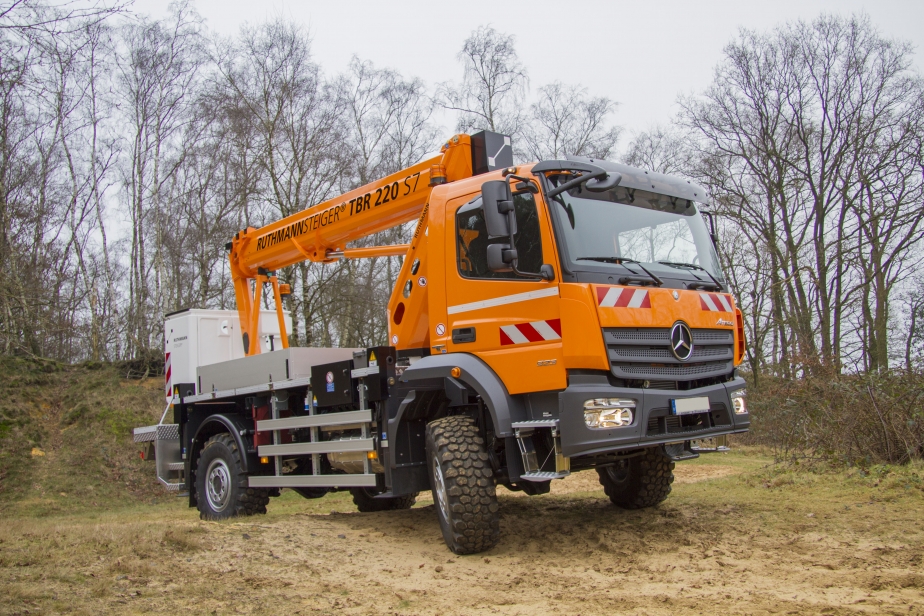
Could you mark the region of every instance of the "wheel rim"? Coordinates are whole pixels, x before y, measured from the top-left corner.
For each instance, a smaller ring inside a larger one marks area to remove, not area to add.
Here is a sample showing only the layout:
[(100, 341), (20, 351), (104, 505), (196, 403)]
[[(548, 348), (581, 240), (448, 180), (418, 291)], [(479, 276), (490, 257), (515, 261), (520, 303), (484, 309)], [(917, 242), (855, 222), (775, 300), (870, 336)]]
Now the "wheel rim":
[(228, 505), (230, 500), (231, 484), (231, 475), (228, 467), (225, 461), (219, 458), (214, 460), (210, 463), (206, 472), (206, 498), (211, 509), (216, 512), (222, 512)]
[(628, 460), (621, 460), (613, 466), (607, 468), (606, 470), (609, 477), (613, 483), (623, 483), (628, 479), (629, 471)]
[(436, 496), (437, 504), (439, 508), (440, 514), (443, 518), (448, 520), (448, 494), (446, 490), (445, 483), (441, 467), (438, 460), (434, 457), (433, 462), (434, 491)]

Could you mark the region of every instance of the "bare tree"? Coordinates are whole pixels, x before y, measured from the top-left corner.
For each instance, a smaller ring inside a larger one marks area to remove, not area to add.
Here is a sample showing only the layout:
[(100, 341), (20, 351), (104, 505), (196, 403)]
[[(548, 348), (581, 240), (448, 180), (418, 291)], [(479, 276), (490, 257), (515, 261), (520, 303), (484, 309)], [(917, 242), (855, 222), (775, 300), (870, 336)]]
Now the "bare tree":
[(658, 125), (634, 134), (621, 159), (627, 164), (660, 173), (690, 177), (695, 166), (694, 157), (689, 140), (689, 135), (677, 129)]
[[(226, 42), (216, 51), (216, 60), (223, 82), (226, 116), (246, 118), (240, 122), (254, 131), (253, 155), (261, 170), (259, 197), (263, 207), (250, 224), (261, 224), (289, 215), (318, 203), (332, 195), (332, 190), (339, 185), (347, 151), (344, 124), (340, 111), (343, 93), (336, 86), (325, 82), (318, 66), (310, 60), (310, 40), (305, 31), (278, 20), (255, 28), (243, 28), (236, 43)], [(305, 344), (312, 345), (312, 329), (320, 319), (319, 306), (323, 301), (325, 267), (306, 262), (297, 265), (281, 276), (299, 291), (288, 297), (289, 309), (302, 318), (293, 334), (293, 342), (298, 341), (303, 332)]]
[(165, 259), (161, 251), (170, 217), (167, 211), (170, 202), (164, 198), (164, 190), (184, 161), (185, 149), (184, 130), (191, 117), (192, 94), (203, 60), (199, 17), (185, 4), (174, 4), (169, 22), (153, 22), (144, 18), (123, 27), (126, 58), (120, 65), (121, 96), (128, 114), (127, 125), (131, 127), (130, 157), (126, 163), (124, 182), (128, 191), (125, 197), (129, 207), (131, 230), (131, 267), (128, 318), (130, 354), (154, 348), (161, 325), (159, 317), (165, 310)]
[(711, 87), (701, 96), (682, 99), (684, 123), (697, 134), (698, 162), (694, 174), (712, 187), (726, 216), (747, 231), (747, 236), (759, 241), (769, 258), (773, 360), (781, 365), (807, 366), (815, 362), (839, 371), (847, 353), (856, 353), (869, 370), (888, 367), (888, 307), (895, 284), (905, 276), (921, 232), (920, 153), (922, 91), (920, 78), (910, 72), (910, 46), (883, 38), (865, 17), (843, 18), (824, 16), (811, 23), (792, 23), (767, 34), (742, 31), (738, 40), (728, 46)]
[(523, 133), (526, 145), (525, 150), (531, 158), (539, 160), (573, 155), (606, 158), (612, 153), (621, 131), (618, 127), (607, 126), (607, 121), (617, 104), (605, 97), (588, 97), (586, 89), (557, 82), (538, 89), (539, 100), (530, 105), (530, 116)]
[(481, 26), (466, 39), (458, 57), (464, 66), (464, 77), (461, 86), (442, 85), (437, 95), (445, 108), (459, 112), (458, 131), (463, 132), (485, 129), (510, 135), (518, 134), (524, 119), (522, 102), (528, 87), (527, 71), (517, 56), (514, 37), (500, 33), (491, 26)]
[[(413, 164), (437, 145), (439, 136), (429, 121), (434, 107), (419, 79), (405, 80), (396, 71), (376, 68), (370, 61), (362, 62), (354, 58), (344, 85), (346, 106), (349, 111), (347, 119), (355, 173), (344, 174), (345, 188), (355, 188)], [(344, 259), (332, 273), (337, 282), (332, 288), (337, 289), (326, 323), (337, 323), (337, 335), (344, 346), (385, 344), (387, 336), (387, 305), (395, 278), (400, 267), (400, 258), (390, 257), (356, 262)], [(402, 226), (353, 242), (352, 246), (401, 243), (409, 240), (410, 229)]]

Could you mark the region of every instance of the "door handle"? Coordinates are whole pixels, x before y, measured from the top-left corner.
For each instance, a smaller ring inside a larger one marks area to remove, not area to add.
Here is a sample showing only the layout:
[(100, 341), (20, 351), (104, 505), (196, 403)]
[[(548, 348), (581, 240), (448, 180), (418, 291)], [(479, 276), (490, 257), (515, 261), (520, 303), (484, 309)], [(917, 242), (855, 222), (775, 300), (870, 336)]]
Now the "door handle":
[(453, 343), (466, 343), (475, 342), (476, 338), (476, 329), (473, 327), (469, 327), (465, 328), (452, 329), (452, 339)]

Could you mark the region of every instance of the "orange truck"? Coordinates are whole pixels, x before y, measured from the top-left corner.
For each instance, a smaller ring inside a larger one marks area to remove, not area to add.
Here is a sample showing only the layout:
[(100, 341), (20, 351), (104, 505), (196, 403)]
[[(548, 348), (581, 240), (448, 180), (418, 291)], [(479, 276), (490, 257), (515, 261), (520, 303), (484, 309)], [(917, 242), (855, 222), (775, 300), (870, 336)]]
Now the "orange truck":
[[(238, 311), (185, 310), (166, 316), (167, 407), (160, 424), (134, 430), (144, 458), (157, 460), (158, 477), (169, 489), (185, 490), (205, 520), (264, 512), (269, 499), (287, 487), (310, 499), (335, 490), (350, 490), (360, 512), (410, 508), (421, 491), (431, 490), (446, 544), (454, 553), (473, 553), (492, 548), (500, 538), (496, 485), (534, 495), (548, 492), (551, 481), (594, 468), (610, 501), (622, 508), (651, 507), (666, 499), (672, 487), (674, 461), (696, 457), (699, 444), (749, 429), (744, 380), (736, 373), (745, 353), (743, 321), (719, 264), (715, 236), (701, 213), (708, 200), (704, 189), (687, 181), (601, 160), (575, 157), (514, 166), (509, 136), (486, 132), (451, 137), (434, 158), (258, 229), (244, 229), (227, 245)], [(290, 317), (283, 307), (289, 287), (277, 281), (277, 270), (299, 262), (398, 255), (404, 258), (388, 306), (388, 344), (370, 349), (289, 348)], [(351, 247), (350, 242), (417, 220), (408, 245)]]

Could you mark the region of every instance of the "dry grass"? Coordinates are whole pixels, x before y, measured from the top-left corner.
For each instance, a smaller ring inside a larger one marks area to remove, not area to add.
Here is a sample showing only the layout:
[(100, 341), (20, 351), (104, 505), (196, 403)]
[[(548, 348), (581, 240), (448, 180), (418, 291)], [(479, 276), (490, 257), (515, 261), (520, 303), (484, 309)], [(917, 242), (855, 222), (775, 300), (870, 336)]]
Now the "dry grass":
[(163, 409), (161, 379), (125, 380), (114, 365), (66, 366), (48, 362), (0, 356), (0, 370), (5, 375), (0, 381), (0, 515), (46, 515), (117, 505), (123, 506), (164, 497), (151, 475), (151, 466), (140, 460), (137, 447), (131, 441), (131, 428), (157, 422)]
[(503, 514), (501, 543), (486, 555), (452, 557), (443, 544), (429, 494), (412, 511), (358, 514), (344, 492), (307, 502), (290, 491), (271, 502), (268, 515), (216, 523), (201, 522), (185, 501), (160, 491), (150, 464), (139, 461), (129, 429), (156, 421), (161, 411), (160, 380), (125, 381), (112, 366), (72, 367), (0, 358), (0, 470), (0, 614), (244, 613), (347, 614), (610, 614), (730, 613), (924, 614), (924, 531), (921, 526), (924, 493), (924, 467), (918, 460), (902, 466), (878, 465), (872, 457), (859, 465), (773, 464), (778, 448), (747, 448), (679, 464), (673, 495), (657, 508), (632, 512), (615, 509), (601, 492), (594, 473), (580, 473), (554, 484), (551, 495), (534, 498), (498, 489)]
[(557, 484), (549, 497), (524, 497), (499, 490), (503, 515), (501, 544), (487, 554), (463, 557), (450, 555), (442, 543), (431, 502), (425, 497), (409, 512), (356, 513), (346, 493), (307, 502), (289, 491), (271, 503), (269, 515), (215, 523), (201, 522), (181, 499), (162, 500), (155, 505), (5, 519), (0, 535), (0, 613), (236, 613), (349, 614), (728, 613), (924, 614), (924, 532), (920, 524), (924, 494), (921, 465), (848, 472), (775, 465), (759, 451), (712, 455), (678, 465), (674, 492), (664, 504), (651, 510), (628, 512), (610, 506), (591, 473), (579, 473)]

